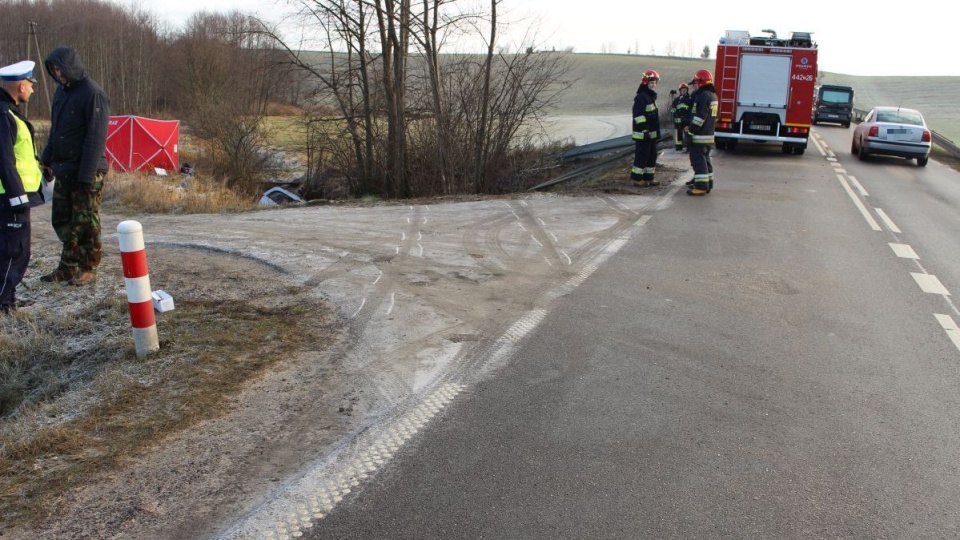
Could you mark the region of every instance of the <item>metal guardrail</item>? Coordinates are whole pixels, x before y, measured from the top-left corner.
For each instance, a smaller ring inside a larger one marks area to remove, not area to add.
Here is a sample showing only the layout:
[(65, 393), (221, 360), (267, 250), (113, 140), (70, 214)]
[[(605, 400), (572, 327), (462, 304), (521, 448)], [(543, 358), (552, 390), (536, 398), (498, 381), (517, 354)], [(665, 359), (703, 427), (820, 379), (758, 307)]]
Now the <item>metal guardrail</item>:
[[(960, 159), (960, 146), (959, 146), (949, 139), (939, 134), (935, 131), (931, 129), (933, 143), (947, 152), (956, 158)], [(869, 111), (855, 108), (854, 110), (853, 119), (855, 123), (860, 123)]]
[(562, 160), (565, 162), (573, 159), (590, 157), (592, 155), (622, 148), (635, 146), (631, 134), (616, 138), (605, 140), (590, 144), (575, 147), (565, 150), (562, 154)]
[(949, 153), (954, 157), (960, 159), (960, 148), (952, 141), (934, 131), (931, 130), (933, 138), (933, 143), (940, 147)]
[[(618, 163), (622, 164), (625, 159), (633, 154), (635, 142), (630, 135), (566, 149), (560, 157), (564, 163), (589, 159), (590, 161), (587, 165), (581, 166), (560, 176), (529, 188), (528, 191), (534, 191), (577, 179), (589, 173), (604, 169)], [(664, 133), (657, 144), (658, 150), (662, 150), (672, 145), (673, 137), (672, 129)]]

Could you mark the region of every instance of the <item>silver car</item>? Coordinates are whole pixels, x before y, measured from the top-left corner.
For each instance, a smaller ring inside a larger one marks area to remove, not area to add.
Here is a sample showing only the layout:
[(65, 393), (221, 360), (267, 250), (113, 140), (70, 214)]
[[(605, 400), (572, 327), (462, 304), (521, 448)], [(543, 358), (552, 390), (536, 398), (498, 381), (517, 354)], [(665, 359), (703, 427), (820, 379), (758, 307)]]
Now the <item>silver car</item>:
[(921, 113), (917, 110), (895, 107), (876, 107), (871, 109), (862, 122), (855, 128), (851, 145), (851, 153), (858, 156), (861, 161), (871, 154), (903, 157), (916, 160), (919, 167), (926, 166), (931, 149), (932, 135)]

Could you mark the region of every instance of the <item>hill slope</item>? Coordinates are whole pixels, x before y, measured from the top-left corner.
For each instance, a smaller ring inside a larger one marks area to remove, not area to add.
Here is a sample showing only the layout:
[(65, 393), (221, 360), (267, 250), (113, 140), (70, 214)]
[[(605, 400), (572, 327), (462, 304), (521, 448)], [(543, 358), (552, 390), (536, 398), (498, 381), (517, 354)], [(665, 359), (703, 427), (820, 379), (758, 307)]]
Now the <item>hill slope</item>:
[[(704, 68), (714, 71), (716, 60), (634, 55), (610, 55), (577, 53), (571, 55), (570, 79), (574, 84), (563, 96), (557, 114), (596, 115), (629, 114), (633, 98), (642, 73), (648, 69), (656, 69), (661, 75), (660, 96), (666, 99), (669, 90), (690, 79), (696, 70)], [(821, 83), (849, 85), (855, 89), (855, 104), (858, 109), (867, 109), (879, 105), (898, 105), (921, 110), (933, 130), (956, 142), (960, 142), (960, 110), (955, 105), (952, 93), (942, 90), (960, 82), (960, 77), (926, 77), (858, 76), (821, 72)]]

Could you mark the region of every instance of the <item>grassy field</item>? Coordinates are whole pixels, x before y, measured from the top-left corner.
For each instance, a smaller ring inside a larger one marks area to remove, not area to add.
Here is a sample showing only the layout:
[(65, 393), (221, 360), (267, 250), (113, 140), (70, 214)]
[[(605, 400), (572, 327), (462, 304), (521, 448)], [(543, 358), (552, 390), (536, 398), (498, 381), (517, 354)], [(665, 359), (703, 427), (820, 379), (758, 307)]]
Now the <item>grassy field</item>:
[[(556, 114), (591, 115), (629, 114), (641, 74), (648, 69), (656, 69), (661, 75), (660, 96), (666, 98), (670, 89), (690, 79), (696, 70), (704, 68), (714, 71), (714, 60), (651, 56), (584, 54), (572, 54), (570, 78), (574, 84), (563, 96)], [(956, 107), (952, 83), (960, 83), (960, 77), (885, 77), (858, 76), (830, 73), (821, 73), (821, 83), (848, 85), (855, 89), (855, 108), (866, 109), (879, 105), (898, 105), (919, 110), (923, 113), (932, 129), (955, 142), (960, 142), (960, 108)]]

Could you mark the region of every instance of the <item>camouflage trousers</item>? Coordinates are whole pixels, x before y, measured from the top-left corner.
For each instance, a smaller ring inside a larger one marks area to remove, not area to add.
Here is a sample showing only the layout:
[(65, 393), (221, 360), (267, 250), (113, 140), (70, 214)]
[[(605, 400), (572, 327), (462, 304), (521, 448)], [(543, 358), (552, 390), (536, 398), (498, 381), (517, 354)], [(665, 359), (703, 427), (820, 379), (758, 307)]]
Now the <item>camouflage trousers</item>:
[(69, 179), (57, 179), (54, 185), (54, 192), (51, 211), (53, 228), (62, 244), (62, 249), (58, 269), (72, 275), (80, 271), (96, 271), (102, 257), (100, 210), (103, 190), (103, 175), (98, 174), (92, 185), (84, 185)]

